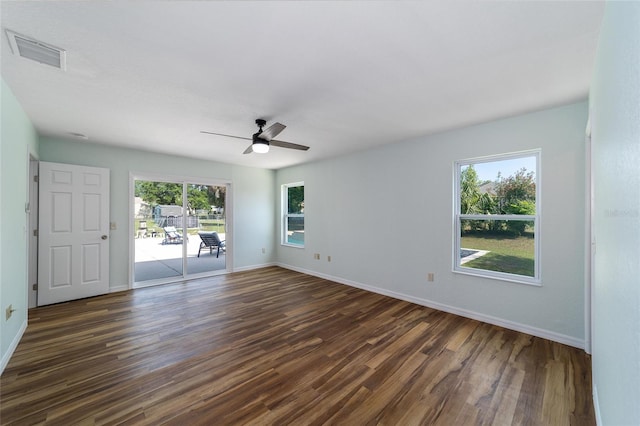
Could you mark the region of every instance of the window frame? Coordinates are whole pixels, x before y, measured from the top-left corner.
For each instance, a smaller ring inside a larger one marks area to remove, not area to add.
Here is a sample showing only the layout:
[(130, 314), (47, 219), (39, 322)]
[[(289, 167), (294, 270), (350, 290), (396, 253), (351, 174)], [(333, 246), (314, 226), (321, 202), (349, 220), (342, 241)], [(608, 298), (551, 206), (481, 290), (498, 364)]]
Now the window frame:
[[(453, 169), (454, 177), (453, 222), (453, 272), (456, 273), (536, 286), (542, 286), (541, 249), (541, 168), (541, 149), (500, 154), (455, 161)], [(471, 214), (461, 214), (461, 173), (463, 167), (471, 165), (517, 159), (526, 157), (535, 157), (536, 163), (535, 173), (536, 195), (536, 211), (534, 215), (511, 215)], [(533, 221), (534, 227), (534, 277), (530, 276), (466, 267), (460, 263), (461, 239), (461, 226), (462, 220), (502, 220)]]
[(298, 182), (283, 184), (281, 188), (281, 197), (282, 221), (281, 225), (282, 229), (281, 236), (281, 245), (290, 247), (304, 249), (306, 240), (301, 244), (297, 244), (289, 242), (287, 237), (288, 235), (288, 218), (301, 217), (304, 219), (305, 213), (288, 213), (288, 199), (289, 201), (288, 193), (289, 189), (302, 186), (304, 189), (305, 185), (303, 181)]

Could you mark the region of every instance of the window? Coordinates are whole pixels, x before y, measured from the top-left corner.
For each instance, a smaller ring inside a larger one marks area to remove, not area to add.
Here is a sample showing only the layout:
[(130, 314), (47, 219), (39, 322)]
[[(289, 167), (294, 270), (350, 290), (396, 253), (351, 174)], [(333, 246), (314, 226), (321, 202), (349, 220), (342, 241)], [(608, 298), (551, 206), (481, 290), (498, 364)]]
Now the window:
[(512, 154), (460, 161), (455, 163), (454, 252), (454, 271), (523, 283), (540, 285), (539, 249), (540, 245), (540, 220), (539, 150), (522, 153)]
[(297, 247), (304, 247), (304, 182), (288, 184), (282, 186), (283, 214), (283, 227), (282, 244)]

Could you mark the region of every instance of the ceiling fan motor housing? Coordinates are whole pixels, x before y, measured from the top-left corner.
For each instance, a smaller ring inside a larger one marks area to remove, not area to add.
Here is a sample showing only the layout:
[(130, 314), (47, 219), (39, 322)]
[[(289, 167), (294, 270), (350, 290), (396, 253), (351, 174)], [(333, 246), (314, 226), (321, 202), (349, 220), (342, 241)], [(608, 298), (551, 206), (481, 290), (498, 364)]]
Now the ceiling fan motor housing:
[(265, 153), (269, 151), (269, 141), (265, 139), (259, 137), (262, 132), (261, 128), (260, 131), (254, 134), (253, 133), (252, 142), (252, 148), (253, 152), (260, 153)]

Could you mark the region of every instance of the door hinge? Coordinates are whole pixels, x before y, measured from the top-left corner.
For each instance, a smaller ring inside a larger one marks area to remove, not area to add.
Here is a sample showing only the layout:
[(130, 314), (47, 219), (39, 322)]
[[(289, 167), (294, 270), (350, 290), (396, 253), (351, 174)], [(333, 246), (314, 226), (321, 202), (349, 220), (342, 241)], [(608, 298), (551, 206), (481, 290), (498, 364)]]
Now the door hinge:
[(36, 283), (32, 285), (32, 289), (35, 290), (39, 289), (38, 288), (38, 284)]
[(34, 237), (38, 237), (38, 230), (36, 229), (34, 230), (33, 231), (33, 235)]
[(39, 175), (34, 175), (33, 178), (34, 182), (38, 183), (39, 181)]

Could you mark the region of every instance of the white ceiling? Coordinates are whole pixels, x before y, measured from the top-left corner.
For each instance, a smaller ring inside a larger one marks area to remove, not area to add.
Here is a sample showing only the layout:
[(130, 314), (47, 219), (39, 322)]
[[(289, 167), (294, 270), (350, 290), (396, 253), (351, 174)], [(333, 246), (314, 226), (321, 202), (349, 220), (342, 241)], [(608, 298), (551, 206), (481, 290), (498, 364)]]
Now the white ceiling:
[[(0, 9), (2, 28), (2, 76), (41, 134), (71, 139), (70, 131), (89, 135), (88, 143), (101, 143), (273, 169), (339, 155), (449, 129), (587, 98), (598, 33), (604, 6), (603, 2), (469, 2), (461, 1), (293, 2), (204, 2), (1, 1)], [(273, 147), (268, 154), (241, 155), (249, 141), (201, 134), (200, 130), (250, 137), (256, 130), (255, 118), (277, 121), (289, 126), (276, 138), (312, 147), (306, 152)], [(67, 50), (67, 71), (63, 71), (12, 55), (4, 28)]]

